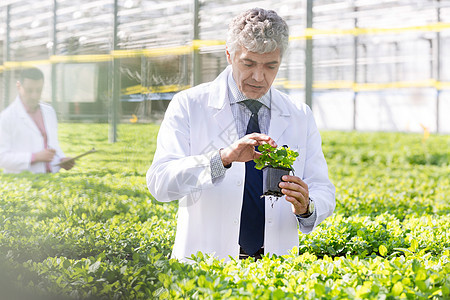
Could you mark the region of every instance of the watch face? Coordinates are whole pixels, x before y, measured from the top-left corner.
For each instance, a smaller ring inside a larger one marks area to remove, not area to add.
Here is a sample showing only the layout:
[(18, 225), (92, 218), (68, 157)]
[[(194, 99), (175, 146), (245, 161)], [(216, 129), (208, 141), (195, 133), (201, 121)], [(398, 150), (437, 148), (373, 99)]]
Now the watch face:
[(310, 199), (309, 207), (308, 208), (308, 212), (312, 214), (314, 211), (314, 204), (313, 200)]

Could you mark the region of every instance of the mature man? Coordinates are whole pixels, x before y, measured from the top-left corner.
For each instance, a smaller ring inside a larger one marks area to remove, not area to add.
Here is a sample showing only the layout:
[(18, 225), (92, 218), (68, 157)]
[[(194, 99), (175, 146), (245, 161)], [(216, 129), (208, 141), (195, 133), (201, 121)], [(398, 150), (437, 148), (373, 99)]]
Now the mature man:
[[(153, 162), (147, 173), (147, 185), (153, 196), (159, 201), (179, 200), (177, 231), (172, 256), (185, 261), (196, 252), (211, 253), (220, 258), (252, 256), (258, 258), (263, 254), (286, 254), (299, 243), (298, 226), (303, 233), (308, 233), (333, 212), (335, 207), (335, 190), (328, 178), (327, 166), (321, 148), (321, 139), (310, 109), (305, 104), (293, 101), (286, 95), (271, 87), (280, 66), (282, 57), (288, 46), (288, 25), (273, 11), (255, 8), (238, 15), (230, 24), (227, 39), (226, 56), (230, 65), (212, 82), (203, 84), (178, 93), (170, 103), (158, 134), (157, 147)], [(272, 205), (262, 197), (262, 173), (254, 168), (253, 159), (260, 156), (254, 147), (265, 143), (275, 146), (286, 145), (300, 153), (294, 164), (295, 176), (284, 176), (280, 185), (284, 196)]]
[(61, 167), (67, 170), (71, 169), (74, 165), (74, 161), (67, 161), (71, 158), (65, 156), (60, 148), (57, 135), (57, 121), (55, 112), (52, 107), (40, 101), (44, 80), (43, 72), (36, 68), (30, 68), (22, 71), (19, 80), (16, 84), (18, 91), (18, 95), (14, 102), (5, 109), (0, 115), (0, 168), (3, 168), (5, 173), (18, 173), (24, 171), (29, 171), (35, 173), (57, 172)]

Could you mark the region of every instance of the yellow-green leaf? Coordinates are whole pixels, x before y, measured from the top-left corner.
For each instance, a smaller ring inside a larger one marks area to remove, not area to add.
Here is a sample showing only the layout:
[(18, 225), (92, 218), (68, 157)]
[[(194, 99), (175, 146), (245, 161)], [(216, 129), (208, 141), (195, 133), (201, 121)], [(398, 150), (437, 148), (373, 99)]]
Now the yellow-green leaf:
[(398, 282), (394, 285), (392, 289), (392, 293), (396, 296), (398, 296), (402, 293), (403, 289), (403, 285), (400, 281)]

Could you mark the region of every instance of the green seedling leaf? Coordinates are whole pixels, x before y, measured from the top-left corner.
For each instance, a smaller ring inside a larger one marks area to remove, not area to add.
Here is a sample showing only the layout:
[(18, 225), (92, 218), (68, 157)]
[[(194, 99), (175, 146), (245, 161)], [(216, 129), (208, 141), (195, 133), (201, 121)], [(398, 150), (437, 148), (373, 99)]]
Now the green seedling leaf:
[(261, 169), (267, 166), (277, 168), (281, 167), (284, 168), (288, 168), (293, 170), (293, 164), (296, 159), (299, 155), (296, 151), (292, 150), (288, 147), (280, 146), (276, 148), (271, 146), (268, 144), (265, 144), (258, 146), (258, 150), (261, 154), (261, 156), (253, 161), (257, 164), (254, 168)]

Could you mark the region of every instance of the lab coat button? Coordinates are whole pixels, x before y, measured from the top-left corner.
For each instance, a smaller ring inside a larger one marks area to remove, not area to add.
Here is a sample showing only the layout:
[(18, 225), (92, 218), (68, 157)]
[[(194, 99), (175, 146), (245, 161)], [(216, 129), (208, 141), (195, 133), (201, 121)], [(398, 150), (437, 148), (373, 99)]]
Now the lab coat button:
[(266, 221), (270, 224), (272, 223), (272, 219), (270, 218)]
[(240, 180), (239, 180), (235, 183), (237, 183), (237, 187), (238, 186), (242, 185), (242, 181)]
[(234, 219), (233, 223), (236, 225), (239, 223), (238, 219)]

